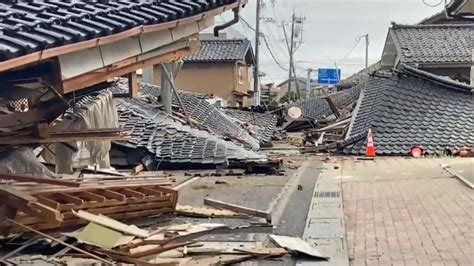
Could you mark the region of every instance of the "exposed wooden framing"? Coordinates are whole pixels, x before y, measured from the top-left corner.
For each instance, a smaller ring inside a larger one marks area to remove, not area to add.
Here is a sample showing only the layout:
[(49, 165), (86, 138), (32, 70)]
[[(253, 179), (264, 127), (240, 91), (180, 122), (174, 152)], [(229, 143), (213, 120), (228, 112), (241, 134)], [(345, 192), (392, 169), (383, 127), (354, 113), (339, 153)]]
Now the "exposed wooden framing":
[(59, 211), (39, 203), (36, 198), (26, 193), (19, 191), (15, 189), (10, 186), (0, 186), (0, 194), (2, 198), (6, 198), (5, 206), (6, 205), (22, 211), (29, 214), (37, 216), (42, 217), (49, 221), (53, 221), (57, 222), (62, 220), (62, 216)]
[(15, 58), (0, 63), (0, 72), (11, 69), (38, 62), (46, 59), (73, 52), (96, 47), (139, 35), (143, 33), (153, 32), (177, 27), (186, 24), (199, 21), (208, 17), (215, 16), (228, 10), (234, 9), (240, 5), (245, 5), (249, 0), (241, 0), (234, 3), (221, 7), (216, 8), (200, 14), (179, 20), (155, 25), (139, 26), (123, 32), (112, 35), (97, 38), (85, 41), (39, 51)]
[(125, 200), (126, 196), (117, 192), (111, 190), (103, 189), (105, 190), (101, 190), (100, 193), (101, 194), (108, 198), (115, 199), (121, 201)]
[(66, 201), (72, 203), (76, 205), (80, 205), (84, 203), (84, 200), (81, 199), (72, 195), (64, 193), (58, 193), (57, 196)]
[(129, 93), (131, 98), (137, 98), (139, 95), (139, 87), (137, 75), (136, 71), (132, 71), (128, 76), (129, 84)]
[[(106, 215), (110, 218), (118, 220), (123, 220), (141, 218), (160, 215), (171, 214), (174, 212), (174, 208), (164, 208), (148, 210), (133, 212), (117, 213)], [(31, 225), (31, 227), (40, 230), (50, 230), (60, 228), (58, 227), (65, 228), (73, 226), (82, 225), (89, 223), (83, 219), (79, 219), (64, 220), (60, 224), (44, 223), (40, 223)], [(26, 232), (20, 228), (14, 228), (9, 232), (14, 233)]]
[[(5, 191), (10, 187), (4, 186), (0, 186), (0, 195), (3, 196), (7, 195), (9, 204), (21, 211), (16, 215), (15, 220), (23, 224), (31, 225), (33, 228), (42, 230), (84, 224), (84, 220), (77, 217), (72, 213), (72, 210), (86, 210), (91, 213), (98, 214), (103, 214), (115, 219), (123, 219), (143, 217), (154, 215), (170, 214), (175, 212), (177, 195), (177, 191), (167, 188), (161, 188), (160, 184), (148, 183), (142, 183), (138, 184), (133, 182), (129, 185), (125, 182), (116, 182), (120, 184), (111, 183), (107, 185), (95, 184), (91, 184), (85, 187), (60, 189), (56, 188), (25, 191), (17, 191), (13, 189), (11, 192)], [(143, 190), (147, 191), (150, 193), (143, 192)]]
[(192, 52), (189, 48), (183, 48), (170, 53), (141, 61), (138, 60), (139, 56), (132, 57), (132, 60), (126, 59), (129, 64), (120, 68), (113, 68), (107, 67), (66, 80), (63, 83), (64, 93), (68, 93), (77, 90), (102, 82), (115, 77), (122, 76), (137, 70), (143, 68), (178, 59)]
[(62, 180), (45, 177), (38, 177), (26, 175), (13, 174), (7, 173), (0, 173), (0, 179), (11, 180), (13, 180), (19, 182), (31, 182), (47, 184), (59, 185), (63, 186), (74, 187), (79, 187), (80, 183), (75, 182), (71, 181)]
[(145, 198), (145, 194), (137, 191), (126, 188), (119, 190), (119, 193), (126, 195), (130, 197), (139, 198)]
[(86, 199), (97, 202), (103, 202), (107, 199), (104, 197), (88, 191), (83, 191), (83, 192), (78, 193), (79, 196)]
[(78, 248), (63, 241), (43, 233), (32, 228), (24, 225), (13, 220), (9, 219), (7, 219), (9, 222), (26, 230), (32, 232), (50, 240), (61, 244), (74, 250), (86, 255), (90, 257), (98, 260), (108, 265), (113, 265), (115, 264), (111, 262), (98, 256)]

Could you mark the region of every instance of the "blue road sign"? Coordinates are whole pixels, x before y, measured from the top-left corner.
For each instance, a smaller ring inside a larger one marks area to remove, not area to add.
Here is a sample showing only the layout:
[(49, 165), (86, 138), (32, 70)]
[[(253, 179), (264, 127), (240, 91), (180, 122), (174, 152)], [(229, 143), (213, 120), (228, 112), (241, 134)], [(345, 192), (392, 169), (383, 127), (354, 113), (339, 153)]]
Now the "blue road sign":
[(318, 83), (322, 85), (333, 85), (338, 84), (341, 78), (341, 70), (339, 69), (318, 69)]

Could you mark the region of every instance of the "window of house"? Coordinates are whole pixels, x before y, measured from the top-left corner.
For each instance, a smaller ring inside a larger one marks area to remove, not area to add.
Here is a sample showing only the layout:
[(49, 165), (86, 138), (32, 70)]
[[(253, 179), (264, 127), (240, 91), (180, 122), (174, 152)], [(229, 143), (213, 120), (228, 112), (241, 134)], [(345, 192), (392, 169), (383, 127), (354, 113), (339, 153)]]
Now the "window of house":
[(238, 80), (239, 84), (244, 84), (244, 67), (242, 66), (238, 66)]

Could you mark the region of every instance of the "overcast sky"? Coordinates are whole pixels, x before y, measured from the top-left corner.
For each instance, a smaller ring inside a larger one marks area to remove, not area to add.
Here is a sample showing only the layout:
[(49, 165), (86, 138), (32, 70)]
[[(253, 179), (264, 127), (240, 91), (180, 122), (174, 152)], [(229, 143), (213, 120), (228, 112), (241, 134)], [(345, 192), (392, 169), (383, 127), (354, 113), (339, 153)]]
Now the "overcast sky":
[[(263, 17), (273, 18), (275, 22), (262, 22), (262, 31), (266, 35), (271, 49), (284, 68), (288, 68), (289, 59), (281, 25), (281, 21), (290, 22), (293, 6), (298, 16), (307, 17), (304, 26), (304, 42), (295, 54), (297, 73), (306, 78), (305, 68), (316, 68), (334, 67), (334, 61), (342, 70), (342, 76), (346, 77), (358, 71), (364, 67), (365, 53), (365, 44), (363, 38), (349, 55), (348, 54), (355, 45), (357, 37), (368, 33), (370, 37), (369, 54), (369, 63), (373, 63), (379, 60), (381, 55), (389, 27), (392, 21), (401, 24), (413, 24), (442, 10), (443, 6), (431, 7), (424, 4), (422, 0), (264, 0), (265, 6), (262, 11)], [(261, 70), (266, 73), (265, 81), (278, 82), (287, 79), (288, 74), (278, 66), (270, 56), (267, 47), (262, 42), (261, 49)], [(254, 42), (254, 33), (246, 24), (241, 22), (228, 31), (233, 36), (241, 34)], [(242, 10), (242, 16), (254, 28), (255, 20), (256, 0), (249, 0), (249, 4)], [(224, 16), (220, 16), (215, 23), (219, 23), (233, 16), (230, 11)], [(436, 4), (443, 0), (424, 0), (429, 4)]]

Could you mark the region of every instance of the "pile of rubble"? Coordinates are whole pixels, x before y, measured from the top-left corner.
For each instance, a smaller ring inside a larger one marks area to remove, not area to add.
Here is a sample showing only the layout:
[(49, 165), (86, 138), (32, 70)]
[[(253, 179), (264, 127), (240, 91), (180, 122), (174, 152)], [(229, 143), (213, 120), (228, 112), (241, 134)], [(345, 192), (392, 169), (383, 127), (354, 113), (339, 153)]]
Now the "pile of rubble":
[(474, 123), (472, 99), (473, 87), (405, 65), (402, 69), (387, 71), (377, 71), (373, 73), (362, 83), (351, 88), (322, 97), (309, 99), (290, 105), (287, 110), (292, 107), (299, 107), (302, 114), (300, 118), (293, 119), (287, 116), (284, 126), (288, 131), (303, 131), (302, 145), (304, 145), (303, 152), (308, 153), (324, 152), (328, 151), (361, 155), (365, 154), (367, 145), (367, 136), (369, 129), (373, 134), (375, 143), (376, 155), (410, 155), (412, 147), (419, 147), (425, 155), (436, 154), (454, 155), (463, 150), (471, 151), (474, 146)]

